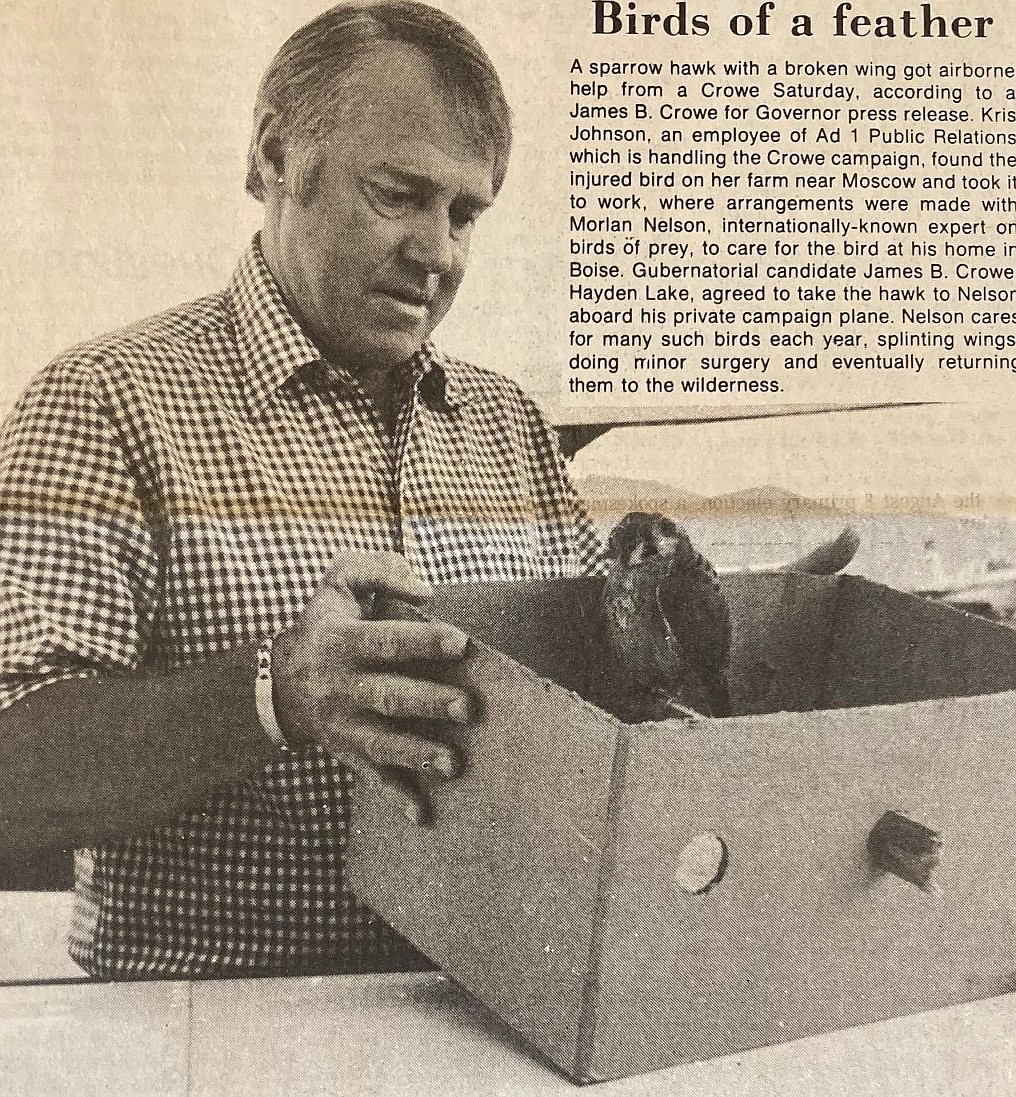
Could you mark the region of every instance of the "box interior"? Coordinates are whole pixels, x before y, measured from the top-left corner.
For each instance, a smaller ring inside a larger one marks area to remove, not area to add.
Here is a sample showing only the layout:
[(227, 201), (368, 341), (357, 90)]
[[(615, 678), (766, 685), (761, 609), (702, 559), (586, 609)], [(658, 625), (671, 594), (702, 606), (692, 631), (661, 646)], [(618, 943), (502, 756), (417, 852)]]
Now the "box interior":
[[(1016, 689), (1016, 630), (849, 575), (817, 576), (788, 572), (734, 574), (722, 579), (734, 625), (729, 675), (734, 716), (792, 711), (802, 712), (995, 693)], [(613, 708), (603, 662), (604, 644), (597, 630), (603, 579), (588, 579), (450, 586), (440, 589), (432, 609), (433, 615), (454, 621), (470, 634), (554, 682), (609, 711)]]

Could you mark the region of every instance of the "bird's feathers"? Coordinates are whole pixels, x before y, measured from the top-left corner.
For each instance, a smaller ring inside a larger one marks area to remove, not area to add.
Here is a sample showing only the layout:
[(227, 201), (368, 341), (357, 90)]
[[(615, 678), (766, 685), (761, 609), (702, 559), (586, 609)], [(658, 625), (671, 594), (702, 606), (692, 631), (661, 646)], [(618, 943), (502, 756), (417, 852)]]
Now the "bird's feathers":
[(694, 548), (685, 531), (663, 516), (636, 513), (625, 516), (613, 531), (608, 542), (609, 567), (603, 595), (603, 619), (608, 647), (614, 664), (616, 688), (625, 696), (624, 704), (614, 704), (618, 714), (629, 720), (662, 719), (691, 710), (704, 715), (729, 716), (730, 704), (726, 673), (731, 637), (730, 612), (714, 569)]

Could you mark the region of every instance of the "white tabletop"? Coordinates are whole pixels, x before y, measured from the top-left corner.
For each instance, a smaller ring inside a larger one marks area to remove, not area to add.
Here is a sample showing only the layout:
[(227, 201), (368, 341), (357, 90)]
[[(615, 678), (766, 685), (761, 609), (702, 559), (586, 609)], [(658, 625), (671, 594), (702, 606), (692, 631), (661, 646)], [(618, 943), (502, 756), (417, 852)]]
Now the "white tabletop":
[[(0, 987), (0, 1091), (6, 1094), (141, 1097), (475, 1097), (575, 1095), (579, 1091), (440, 975), (395, 975), (136, 984), (74, 984)], [(1012, 997), (934, 1012), (595, 1086), (585, 1092), (598, 1097), (920, 1097), (938, 1093), (952, 1097), (984, 1097), (1016, 1093), (1016, 998)]]

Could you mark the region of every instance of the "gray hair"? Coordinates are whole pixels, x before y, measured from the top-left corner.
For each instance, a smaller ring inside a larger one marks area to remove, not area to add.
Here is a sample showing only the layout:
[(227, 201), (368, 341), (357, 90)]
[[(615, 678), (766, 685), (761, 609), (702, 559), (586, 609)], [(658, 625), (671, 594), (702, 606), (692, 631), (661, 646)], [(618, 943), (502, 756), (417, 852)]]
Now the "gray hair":
[(268, 111), (279, 117), (279, 139), (287, 149), (306, 149), (325, 140), (341, 116), (345, 91), (343, 79), (366, 54), (394, 44), (410, 45), (424, 53), (433, 65), (449, 105), (470, 141), (493, 157), (493, 183), (495, 195), (504, 181), (511, 145), (511, 116), (496, 70), (479, 42), (454, 18), (417, 0), (350, 0), (332, 7), (296, 31), (280, 48), (262, 78), (255, 105), (253, 134), (248, 157), (247, 192), (261, 202), (265, 197), (264, 183), (257, 169), (256, 152), (262, 123)]

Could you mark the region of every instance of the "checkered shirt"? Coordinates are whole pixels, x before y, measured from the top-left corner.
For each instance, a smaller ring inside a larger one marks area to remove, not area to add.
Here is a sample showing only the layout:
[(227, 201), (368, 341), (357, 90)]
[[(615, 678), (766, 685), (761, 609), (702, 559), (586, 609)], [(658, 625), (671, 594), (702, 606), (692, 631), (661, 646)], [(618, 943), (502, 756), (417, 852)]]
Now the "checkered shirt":
[[(0, 708), (57, 679), (137, 669), (172, 669), (274, 634), (293, 623), (338, 551), (395, 550), (432, 583), (576, 575), (597, 568), (600, 548), (563, 469), (555, 434), (516, 386), (501, 376), (443, 356), (428, 342), (406, 366), (398, 425), (392, 442), (352, 376), (324, 360), (288, 312), (254, 240), (226, 290), (73, 349), (52, 363), (26, 390), (0, 435)], [(350, 788), (349, 772), (317, 749), (283, 756), (255, 776), (142, 837), (79, 852), (71, 954), (89, 973), (110, 978), (398, 968), (420, 962), (406, 944), (354, 900), (342, 883)]]

